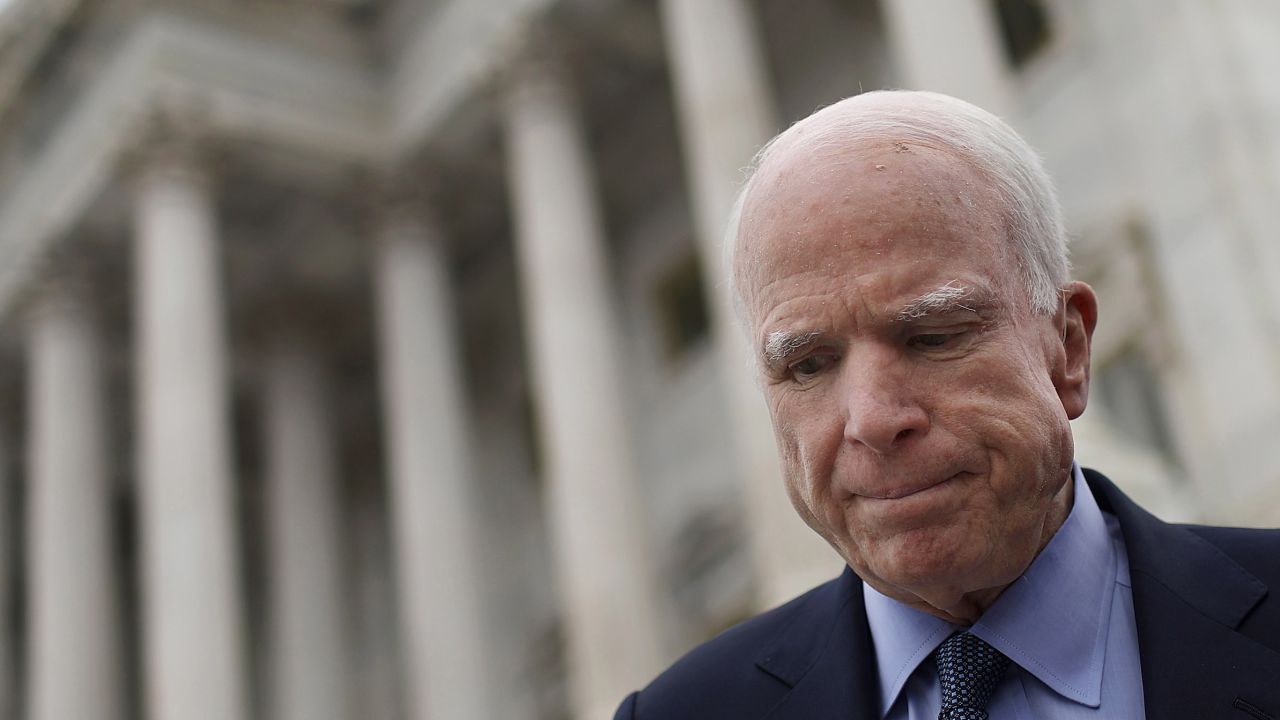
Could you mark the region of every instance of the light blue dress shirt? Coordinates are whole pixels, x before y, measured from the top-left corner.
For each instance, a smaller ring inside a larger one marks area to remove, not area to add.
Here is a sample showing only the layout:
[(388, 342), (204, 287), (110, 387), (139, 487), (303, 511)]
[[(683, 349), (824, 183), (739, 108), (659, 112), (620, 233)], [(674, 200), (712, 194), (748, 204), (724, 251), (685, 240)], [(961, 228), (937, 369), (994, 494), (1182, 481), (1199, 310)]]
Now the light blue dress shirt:
[[(991, 720), (1140, 719), (1144, 717), (1142, 683), (1127, 557), (1117, 519), (1100, 511), (1078, 465), (1073, 466), (1075, 501), (1067, 520), (1023, 575), (1008, 587), (970, 630), (1010, 658), (1013, 664), (987, 704)], [(887, 720), (936, 720), (941, 700), (935, 666), (928, 656), (951, 634), (963, 628), (890, 599), (864, 584), (866, 608), (879, 671), (881, 717)]]

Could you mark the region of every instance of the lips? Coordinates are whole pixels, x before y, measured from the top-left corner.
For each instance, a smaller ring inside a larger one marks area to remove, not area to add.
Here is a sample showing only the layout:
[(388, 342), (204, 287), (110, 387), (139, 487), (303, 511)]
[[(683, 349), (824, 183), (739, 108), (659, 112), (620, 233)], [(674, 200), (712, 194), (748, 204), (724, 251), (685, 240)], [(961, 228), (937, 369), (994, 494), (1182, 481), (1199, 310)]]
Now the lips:
[(963, 472), (948, 474), (940, 474), (922, 482), (917, 479), (899, 484), (895, 484), (882, 492), (857, 492), (854, 494), (867, 498), (881, 500), (895, 500), (905, 498), (928, 490), (941, 485), (960, 476)]

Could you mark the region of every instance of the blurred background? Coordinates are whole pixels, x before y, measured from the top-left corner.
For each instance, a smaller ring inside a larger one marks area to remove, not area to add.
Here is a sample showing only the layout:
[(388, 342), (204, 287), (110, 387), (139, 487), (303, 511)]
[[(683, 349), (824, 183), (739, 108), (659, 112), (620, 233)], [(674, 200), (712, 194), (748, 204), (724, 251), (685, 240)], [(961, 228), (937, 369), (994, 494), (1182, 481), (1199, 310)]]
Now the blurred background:
[(0, 0), (0, 718), (190, 720), (446, 720), (599, 718), (683, 651), (735, 622), (838, 573), (840, 562), (794, 516), (780, 488), (770, 431), (723, 290), (719, 238), (744, 166), (767, 138), (820, 106), (867, 89), (905, 87), (947, 91), (1003, 115), (1043, 153), (1065, 203), (1077, 275), (1099, 289), (1103, 309), (1094, 345), (1094, 402), (1076, 426), (1078, 456), (1164, 518), (1244, 525), (1280, 525), (1280, 187), (1280, 6), (1270, 0)]

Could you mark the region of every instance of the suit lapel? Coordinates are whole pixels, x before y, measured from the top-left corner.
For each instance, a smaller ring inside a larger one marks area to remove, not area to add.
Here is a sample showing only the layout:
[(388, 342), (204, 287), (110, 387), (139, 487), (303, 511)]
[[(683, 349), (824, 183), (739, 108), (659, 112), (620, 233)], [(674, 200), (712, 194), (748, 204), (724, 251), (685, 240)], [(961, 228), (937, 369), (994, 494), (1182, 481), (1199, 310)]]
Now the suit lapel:
[(807, 720), (813, 718), (836, 720), (877, 720), (878, 681), (872, 643), (863, 602), (861, 582), (848, 568), (825, 596), (817, 597), (800, 617), (781, 633), (776, 641), (756, 660), (759, 668), (791, 686), (791, 691), (773, 708), (762, 717), (768, 720)]
[(1147, 716), (1151, 718), (1246, 718), (1251, 715), (1238, 709), (1241, 700), (1268, 713), (1280, 712), (1280, 655), (1237, 631), (1242, 621), (1269, 593), (1265, 585), (1210, 543), (1186, 529), (1164, 523), (1135, 505), (1102, 475), (1086, 469), (1086, 478), (1102, 506), (1119, 518), (1129, 560)]

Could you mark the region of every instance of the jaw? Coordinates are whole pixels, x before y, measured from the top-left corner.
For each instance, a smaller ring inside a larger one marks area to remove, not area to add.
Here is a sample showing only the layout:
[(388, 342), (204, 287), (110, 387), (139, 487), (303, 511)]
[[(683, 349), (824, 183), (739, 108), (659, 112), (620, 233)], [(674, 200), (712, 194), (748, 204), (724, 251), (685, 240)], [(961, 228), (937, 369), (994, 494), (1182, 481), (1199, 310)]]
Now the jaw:
[[(844, 556), (854, 570), (866, 581), (890, 597), (953, 622), (972, 622), (1025, 568), (1034, 556), (1037, 539), (1009, 536), (1008, 528), (991, 526), (990, 521), (996, 511), (979, 502), (946, 509), (947, 513), (918, 521), (914, 526), (903, 527), (897, 517), (892, 524), (872, 518), (857, 519), (851, 512), (844, 525), (853, 533)], [(1015, 549), (1026, 547), (1027, 553)]]
[(958, 595), (948, 592), (935, 596), (921, 598), (915, 603), (908, 603), (919, 609), (956, 625), (973, 625), (1009, 584), (996, 587)]
[(958, 583), (941, 583), (903, 587), (886, 583), (878, 578), (864, 575), (864, 581), (883, 594), (909, 606), (955, 624), (970, 625), (976, 622), (986, 610), (1012, 581), (1000, 583), (991, 587), (973, 589)]
[(1022, 575), (1053, 537), (1069, 515), (1073, 502), (1073, 483), (1068, 479), (1038, 519), (1023, 519), (1021, 531), (963, 523), (935, 528), (920, 528), (886, 538), (864, 540), (862, 546), (874, 551), (862, 554), (853, 548), (839, 548), (855, 572), (878, 591), (907, 605), (957, 624), (972, 624), (994, 603), (1006, 588)]

